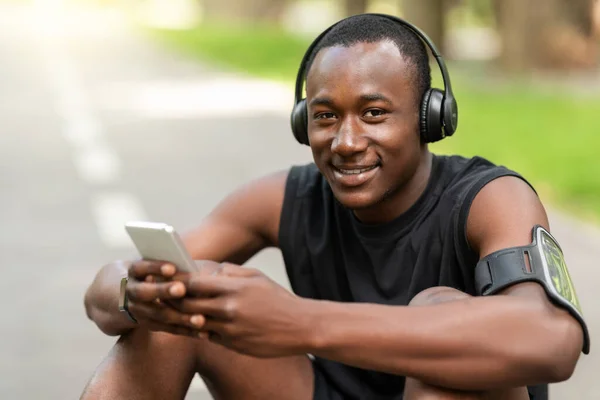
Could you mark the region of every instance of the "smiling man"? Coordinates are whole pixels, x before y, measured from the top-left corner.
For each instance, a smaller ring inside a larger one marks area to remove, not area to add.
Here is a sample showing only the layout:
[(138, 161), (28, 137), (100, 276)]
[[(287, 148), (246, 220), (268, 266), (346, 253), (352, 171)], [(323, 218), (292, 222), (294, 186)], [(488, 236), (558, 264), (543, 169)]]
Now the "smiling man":
[[(426, 145), (454, 132), (457, 112), (446, 75), (446, 91), (432, 90), (426, 47), (412, 27), (389, 16), (363, 15), (343, 20), (322, 34), (309, 49), (300, 69), (292, 127), (297, 141), (310, 145), (315, 162), (254, 180), (227, 197), (196, 229), (185, 236), (186, 247), (202, 268), (199, 273), (179, 274), (174, 266), (148, 261), (116, 262), (103, 267), (85, 295), (87, 315), (107, 334), (122, 336), (84, 391), (83, 399), (183, 398), (194, 374), (199, 373), (217, 399), (509, 399), (546, 398), (545, 384), (569, 379), (581, 352), (589, 349), (587, 331), (558, 245), (550, 235), (546, 213), (534, 190), (519, 174), (479, 158), (433, 155)], [(259, 272), (238, 266), (266, 247), (281, 248), (294, 295)], [(128, 311), (118, 312), (119, 282), (127, 275)], [(305, 76), (307, 97), (300, 99)], [(156, 282), (152, 276), (162, 276), (166, 281)]]

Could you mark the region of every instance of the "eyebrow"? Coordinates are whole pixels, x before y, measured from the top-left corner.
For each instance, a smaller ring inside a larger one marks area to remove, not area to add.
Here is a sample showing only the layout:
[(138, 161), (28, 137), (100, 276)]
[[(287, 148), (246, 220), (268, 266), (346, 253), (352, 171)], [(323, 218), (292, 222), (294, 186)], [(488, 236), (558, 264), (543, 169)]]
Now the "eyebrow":
[[(392, 105), (392, 101), (381, 93), (372, 93), (368, 94), (364, 94), (359, 97), (363, 102), (382, 101), (388, 104), (388, 105)], [(316, 97), (309, 102), (309, 106), (321, 105), (328, 106), (333, 106), (334, 103), (332, 98), (328, 97)]]
[(309, 103), (309, 106), (322, 105), (328, 106), (332, 106), (333, 104), (333, 100), (329, 97), (315, 97), (317, 98), (313, 98)]
[(366, 101), (364, 102), (378, 101), (382, 101), (390, 105), (392, 104), (392, 101), (382, 94), (380, 93), (373, 93), (371, 94), (364, 94), (360, 96), (361, 100)]

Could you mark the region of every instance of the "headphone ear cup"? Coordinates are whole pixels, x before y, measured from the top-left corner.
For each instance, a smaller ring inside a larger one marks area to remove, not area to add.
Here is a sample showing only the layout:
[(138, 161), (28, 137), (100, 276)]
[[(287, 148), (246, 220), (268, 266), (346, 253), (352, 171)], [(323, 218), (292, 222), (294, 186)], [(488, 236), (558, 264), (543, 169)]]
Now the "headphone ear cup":
[(429, 89), (424, 95), (421, 103), (420, 116), (420, 132), (421, 140), (426, 143), (428, 134), (427, 131), (427, 116), (428, 110), (429, 100), (431, 96), (432, 89)]
[(307, 129), (308, 121), (306, 102), (306, 99), (303, 99), (294, 106), (291, 117), (291, 126), (293, 134), (296, 139), (300, 144), (309, 145)]
[(442, 115), (442, 110), (444, 94), (440, 89), (429, 89), (423, 98), (421, 106), (420, 124), (421, 136), (423, 142), (428, 143), (436, 142), (444, 138)]
[(444, 130), (445, 136), (452, 136), (456, 132), (458, 123), (458, 108), (457, 103), (452, 94), (447, 94), (443, 102), (443, 109), (444, 114), (443, 116)]

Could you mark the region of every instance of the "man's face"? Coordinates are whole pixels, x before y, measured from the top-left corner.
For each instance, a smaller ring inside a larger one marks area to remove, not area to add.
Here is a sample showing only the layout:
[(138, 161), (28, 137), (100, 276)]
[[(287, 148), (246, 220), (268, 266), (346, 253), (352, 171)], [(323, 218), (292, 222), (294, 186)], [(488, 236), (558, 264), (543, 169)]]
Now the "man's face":
[(315, 163), (329, 183), (336, 198), (345, 206), (355, 210), (368, 209), (386, 200), (391, 200), (413, 176), (422, 160), (423, 148), (419, 136), (419, 109), (413, 82), (414, 68), (406, 63), (395, 44), (389, 40), (373, 43), (358, 43), (350, 47), (332, 47), (321, 50), (315, 59), (308, 76), (307, 84), (308, 134)]

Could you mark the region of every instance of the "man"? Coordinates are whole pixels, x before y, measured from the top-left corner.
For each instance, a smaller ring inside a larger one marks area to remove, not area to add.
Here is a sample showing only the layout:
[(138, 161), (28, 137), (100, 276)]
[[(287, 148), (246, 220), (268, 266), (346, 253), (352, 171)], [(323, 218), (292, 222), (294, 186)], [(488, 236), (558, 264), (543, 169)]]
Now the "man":
[[(306, 125), (315, 163), (278, 172), (247, 184), (224, 199), (196, 229), (185, 236), (186, 247), (202, 268), (199, 273), (179, 274), (174, 266), (145, 261), (112, 263), (102, 268), (85, 295), (86, 313), (106, 334), (122, 336), (86, 388), (83, 399), (183, 398), (194, 374), (198, 372), (217, 399), (528, 399), (527, 386), (566, 380), (571, 376), (585, 341), (582, 326), (565, 307), (557, 307), (539, 282), (523, 282), (510, 285), (491, 296), (477, 296), (481, 279), (475, 276), (477, 263), (496, 251), (531, 244), (534, 226), (548, 227), (547, 215), (534, 190), (516, 173), (483, 160), (433, 155), (428, 149), (426, 137), (428, 109), (422, 103), (430, 94), (430, 73), (425, 46), (410, 29), (384, 16), (362, 15), (341, 21), (320, 39), (307, 59)], [(263, 248), (280, 247), (294, 293), (290, 293), (257, 271), (239, 266)], [(119, 283), (126, 274), (130, 315), (118, 311)]]

